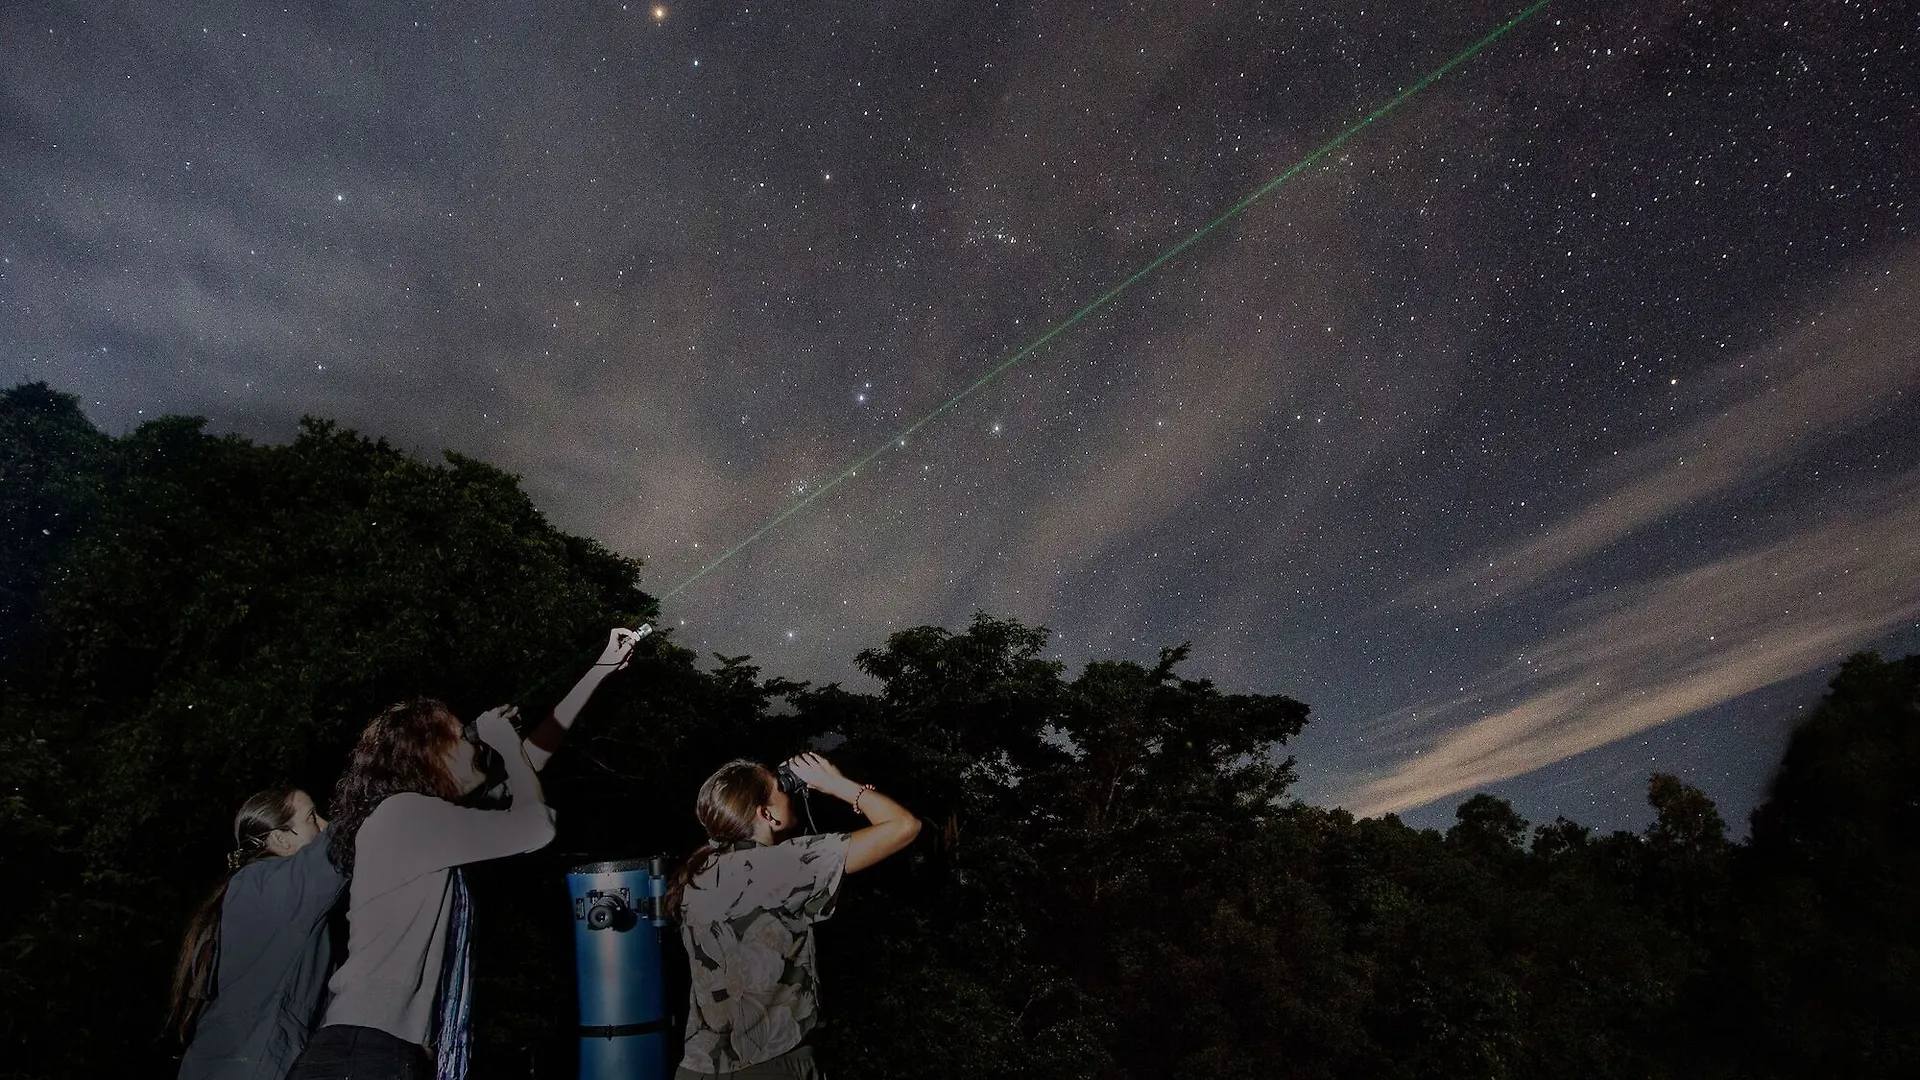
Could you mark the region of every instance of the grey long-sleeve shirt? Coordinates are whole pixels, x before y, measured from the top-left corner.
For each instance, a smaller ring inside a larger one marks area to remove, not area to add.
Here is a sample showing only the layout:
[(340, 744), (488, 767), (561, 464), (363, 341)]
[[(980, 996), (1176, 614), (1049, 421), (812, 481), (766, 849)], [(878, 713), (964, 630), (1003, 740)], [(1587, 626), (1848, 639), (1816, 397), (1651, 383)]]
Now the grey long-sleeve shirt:
[(353, 877), (349, 892), (349, 954), (328, 985), (333, 995), (326, 1010), (324, 1025), (350, 1024), (380, 1029), (406, 1041), (425, 1046), (430, 1035), (452, 904), (452, 867), (535, 850), (550, 842), (555, 834), (551, 810), (531, 801), (504, 811), (467, 808), (424, 794), (404, 793), (388, 797), (364, 820), (356, 838)]
[(263, 859), (243, 867), (231, 877), (222, 907), (214, 996), (201, 1013), (181, 1063), (180, 1080), (281, 1080), (304, 1047), (320, 1009), (331, 951), (327, 917), (346, 881), (327, 859), (328, 839), (324, 833), (290, 856)]

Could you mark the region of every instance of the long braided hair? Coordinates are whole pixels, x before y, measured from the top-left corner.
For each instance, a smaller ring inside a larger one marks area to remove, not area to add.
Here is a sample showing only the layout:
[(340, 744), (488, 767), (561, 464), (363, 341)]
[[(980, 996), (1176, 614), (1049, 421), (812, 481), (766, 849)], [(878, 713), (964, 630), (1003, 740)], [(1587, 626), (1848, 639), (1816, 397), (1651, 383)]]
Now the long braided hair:
[(211, 1000), (217, 989), (215, 982), (223, 905), (232, 879), (243, 867), (272, 856), (266, 841), (275, 832), (292, 824), (295, 788), (272, 788), (254, 794), (241, 806), (233, 821), (234, 849), (226, 855), (226, 870), (216, 886), (197, 908), (182, 943), (172, 982), (168, 1030), (185, 1042), (207, 1001)]
[(700, 787), (696, 803), (696, 816), (706, 831), (707, 841), (693, 852), (671, 878), (666, 897), (666, 910), (670, 918), (679, 919), (683, 913), (685, 891), (690, 881), (710, 865), (714, 856), (732, 844), (753, 839), (755, 811), (769, 802), (776, 783), (774, 775), (762, 764), (748, 759), (736, 759), (721, 766)]
[(395, 794), (410, 792), (452, 799), (461, 795), (447, 774), (442, 757), (460, 737), (458, 720), (442, 701), (423, 697), (391, 705), (368, 723), (351, 753), (333, 794), (329, 858), (344, 875), (352, 876), (358, 830), (382, 801)]

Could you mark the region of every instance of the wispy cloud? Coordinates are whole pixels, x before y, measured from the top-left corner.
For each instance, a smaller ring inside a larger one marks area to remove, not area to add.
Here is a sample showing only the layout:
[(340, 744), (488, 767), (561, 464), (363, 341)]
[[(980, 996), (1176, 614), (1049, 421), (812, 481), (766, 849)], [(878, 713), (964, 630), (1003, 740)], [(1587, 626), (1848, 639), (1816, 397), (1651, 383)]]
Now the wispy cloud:
[[(1816, 669), (1920, 616), (1920, 469), (1840, 491), (1835, 507), (1789, 532), (1682, 572), (1632, 585), (1561, 611), (1557, 621), (1568, 628), (1452, 698), (1414, 703), (1378, 721), (1375, 728), (1406, 756), (1381, 774), (1355, 783), (1342, 801), (1362, 815), (1404, 810), (1519, 775)], [(1414, 592), (1422, 601), (1462, 608), (1544, 581), (1608, 549), (1632, 543), (1655, 523), (1719, 498), (1734, 500), (1844, 427), (1861, 425), (1920, 386), (1920, 327), (1913, 298), (1920, 295), (1920, 253), (1911, 252), (1843, 293), (1841, 302), (1720, 375), (1756, 387), (1724, 410), (1651, 445), (1608, 471), (1606, 491), (1532, 540), (1501, 550), (1471, 570)]]
[(1428, 598), (1472, 591), (1486, 597), (1523, 589), (1608, 548), (1649, 525), (1754, 482), (1823, 441), (1873, 418), (1900, 394), (1920, 388), (1920, 346), (1914, 345), (1920, 317), (1920, 251), (1910, 250), (1881, 273), (1854, 284), (1833, 313), (1816, 316), (1766, 347), (1716, 373), (1715, 382), (1756, 384), (1758, 388), (1723, 411), (1623, 457), (1601, 476), (1608, 493), (1532, 538), (1497, 551), (1479, 563), (1420, 590)]
[(1518, 775), (1823, 666), (1848, 651), (1920, 615), (1920, 544), (1920, 469), (1880, 491), (1861, 512), (1788, 540), (1644, 586), (1629, 600), (1538, 649), (1467, 696), (1406, 710), (1388, 721), (1395, 726), (1429, 725), (1468, 713), (1489, 698), (1519, 699), (1494, 714), (1449, 729), (1386, 774), (1363, 784), (1346, 803), (1359, 814), (1404, 810)]

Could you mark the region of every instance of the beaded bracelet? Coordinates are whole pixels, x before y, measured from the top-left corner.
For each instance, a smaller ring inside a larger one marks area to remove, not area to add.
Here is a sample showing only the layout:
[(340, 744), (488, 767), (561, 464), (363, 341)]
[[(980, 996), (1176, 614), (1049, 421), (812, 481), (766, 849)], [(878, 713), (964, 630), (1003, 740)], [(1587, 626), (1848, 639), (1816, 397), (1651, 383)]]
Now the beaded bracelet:
[(856, 814), (863, 813), (860, 805), (861, 799), (866, 792), (875, 790), (875, 786), (870, 783), (862, 784), (860, 788), (852, 802), (852, 809)]

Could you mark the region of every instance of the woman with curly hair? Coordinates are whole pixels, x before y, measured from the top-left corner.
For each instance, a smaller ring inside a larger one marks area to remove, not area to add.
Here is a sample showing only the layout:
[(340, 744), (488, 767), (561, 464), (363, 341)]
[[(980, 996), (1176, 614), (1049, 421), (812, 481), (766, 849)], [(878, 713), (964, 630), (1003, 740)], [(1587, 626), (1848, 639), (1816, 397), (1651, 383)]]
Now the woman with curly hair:
[(179, 1074), (181, 1080), (281, 1080), (304, 1046), (321, 1005), (331, 950), (327, 918), (346, 880), (330, 862), (323, 836), (328, 824), (305, 791), (279, 788), (256, 793), (241, 806), (233, 821), (234, 849), (226, 857), (226, 874), (196, 912), (182, 946), (173, 981), (169, 1027), (187, 1044)]
[[(535, 770), (557, 744), (541, 734), (556, 725), (563, 731), (600, 678), (625, 665), (638, 634), (615, 629), (602, 659), (535, 736), (524, 743), (513, 727), (514, 707), (495, 708), (466, 725), (441, 702), (424, 698), (394, 705), (375, 718), (361, 735), (335, 791), (331, 854), (334, 864), (350, 876), (347, 956), (328, 984), (331, 996), (319, 1027), (290, 1074), (290, 1080), (418, 1080), (428, 1077), (457, 1080), (466, 1074), (471, 989), (468, 894), (461, 866), (536, 850), (552, 840), (556, 829)], [(484, 809), (459, 804), (487, 784), (486, 752), (502, 761), (510, 808)]]

